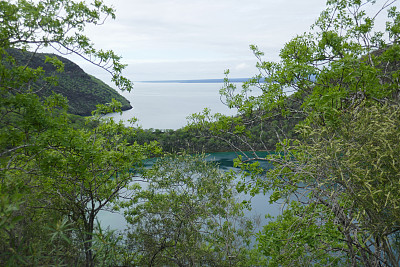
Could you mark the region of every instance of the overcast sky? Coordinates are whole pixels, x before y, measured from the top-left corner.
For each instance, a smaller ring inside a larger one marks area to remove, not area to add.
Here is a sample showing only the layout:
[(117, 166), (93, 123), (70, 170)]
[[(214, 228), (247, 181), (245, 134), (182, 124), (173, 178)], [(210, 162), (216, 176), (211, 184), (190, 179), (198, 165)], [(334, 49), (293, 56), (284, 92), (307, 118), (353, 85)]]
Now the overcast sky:
[[(115, 7), (117, 16), (116, 20), (108, 19), (104, 25), (87, 28), (87, 34), (98, 48), (111, 49), (123, 57), (123, 63), (130, 64), (124, 75), (134, 81), (153, 80), (223, 78), (224, 70), (229, 68), (233, 77), (248, 77), (256, 74), (255, 59), (249, 48), (250, 44), (258, 45), (264, 53), (267, 60), (277, 60), (280, 48), (293, 37), (308, 30), (325, 6), (325, 0), (204, 0), (106, 0), (105, 2)], [(88, 72), (97, 76), (107, 82), (111, 79), (106, 73), (83, 62), (76, 62)]]

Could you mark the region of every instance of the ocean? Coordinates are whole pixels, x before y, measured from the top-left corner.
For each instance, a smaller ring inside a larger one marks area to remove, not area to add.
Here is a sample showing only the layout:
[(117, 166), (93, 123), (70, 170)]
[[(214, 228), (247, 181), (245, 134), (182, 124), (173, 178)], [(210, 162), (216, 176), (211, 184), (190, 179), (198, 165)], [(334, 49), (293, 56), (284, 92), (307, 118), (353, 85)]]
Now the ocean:
[[(113, 117), (117, 120), (122, 120), (127, 123), (128, 120), (135, 116), (139, 121), (137, 123), (145, 129), (177, 129), (183, 127), (187, 124), (187, 116), (196, 113), (202, 112), (205, 107), (210, 108), (213, 113), (221, 113), (227, 115), (236, 115), (236, 110), (230, 109), (222, 103), (220, 99), (219, 90), (223, 87), (223, 83), (174, 83), (168, 82), (164, 83), (136, 82), (134, 88), (131, 92), (122, 92), (120, 93), (131, 102), (133, 109), (123, 112), (122, 115), (113, 113), (108, 115)], [(240, 88), (240, 82), (236, 85)]]
[[(129, 100), (134, 108), (119, 114), (108, 114), (118, 120), (122, 120), (125, 122), (133, 117), (139, 118), (139, 124), (145, 129), (177, 129), (185, 126), (188, 123), (186, 117), (194, 113), (200, 112), (206, 107), (211, 109), (212, 113), (221, 113), (227, 115), (235, 115), (237, 110), (232, 110), (225, 106), (220, 100), (219, 91), (222, 87), (224, 83), (199, 83), (159, 82), (155, 83), (145, 82), (141, 83), (137, 82), (132, 93), (124, 92), (120, 93)], [(261, 222), (266, 223), (265, 214), (270, 214), (273, 216), (279, 215), (282, 207), (280, 204), (268, 204), (269, 194), (259, 194), (252, 198), (251, 202), (254, 210), (246, 212), (247, 216), (261, 215)], [(108, 226), (112, 229), (122, 230), (126, 228), (126, 222), (121, 213), (112, 213), (103, 211), (99, 214), (98, 218), (104, 226)], [(227, 152), (225, 153), (213, 153), (209, 154), (209, 158), (219, 163), (222, 170), (230, 170), (232, 165), (233, 160), (237, 155), (233, 152)], [(239, 90), (242, 83), (236, 83)]]

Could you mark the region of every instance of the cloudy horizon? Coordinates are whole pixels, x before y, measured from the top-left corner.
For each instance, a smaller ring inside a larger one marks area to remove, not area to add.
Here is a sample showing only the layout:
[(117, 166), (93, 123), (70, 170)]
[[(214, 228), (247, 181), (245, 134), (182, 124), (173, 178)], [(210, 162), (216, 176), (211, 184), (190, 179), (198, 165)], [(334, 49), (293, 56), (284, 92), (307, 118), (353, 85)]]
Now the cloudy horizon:
[[(307, 31), (325, 6), (325, 1), (317, 0), (302, 1), (292, 0), (250, 0), (245, 2), (237, 0), (149, 0), (120, 0), (116, 1), (108, 0), (104, 2), (116, 8), (116, 20), (107, 19), (104, 25), (92, 26), (87, 27), (86, 34), (93, 42), (97, 48), (114, 50), (117, 54), (122, 56), (122, 63), (129, 64), (123, 75), (134, 81), (155, 80), (178, 80), (223, 78), (225, 69), (230, 69), (232, 77), (250, 77), (257, 73), (255, 66), (256, 59), (250, 50), (249, 45), (254, 44), (260, 47), (268, 60), (276, 61), (282, 46), (292, 38)], [(77, 57), (70, 58), (81, 66), (85, 71), (96, 76), (110, 84), (110, 77), (106, 72), (101, 70)]]

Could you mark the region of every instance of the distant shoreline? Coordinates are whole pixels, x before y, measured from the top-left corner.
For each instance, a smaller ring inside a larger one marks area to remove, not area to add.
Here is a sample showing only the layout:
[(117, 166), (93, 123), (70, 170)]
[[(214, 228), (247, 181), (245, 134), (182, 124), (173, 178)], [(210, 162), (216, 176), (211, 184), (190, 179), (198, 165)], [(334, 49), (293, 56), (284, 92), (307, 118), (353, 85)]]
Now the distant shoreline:
[[(165, 80), (145, 81), (139, 81), (137, 82), (146, 83), (223, 83), (226, 81), (223, 79), (196, 79), (194, 80)], [(229, 79), (230, 82), (237, 83), (249, 81), (252, 78), (233, 78)]]

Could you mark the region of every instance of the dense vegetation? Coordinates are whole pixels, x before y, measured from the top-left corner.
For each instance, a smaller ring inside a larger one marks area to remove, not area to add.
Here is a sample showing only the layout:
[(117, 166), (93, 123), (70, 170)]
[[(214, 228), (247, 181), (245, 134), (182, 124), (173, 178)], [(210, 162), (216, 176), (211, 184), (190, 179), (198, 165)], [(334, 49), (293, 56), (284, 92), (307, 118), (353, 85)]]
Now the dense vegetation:
[[(77, 85), (59, 73), (72, 72), (75, 80), (85, 80), (85, 92), (95, 88), (87, 82), (94, 80), (98, 89), (98, 81), (74, 70), (78, 68), (70, 62), (54, 56), (27, 52), (36, 51), (44, 46), (52, 47), (62, 53), (75, 53), (109, 72), (114, 82), (122, 90), (131, 90), (133, 84), (120, 74), (124, 67), (112, 51), (97, 50), (83, 34), (84, 25), (101, 23), (108, 16), (114, 17), (114, 10), (97, 0), (88, 5), (70, 0), (47, 0), (43, 1), (0, 1), (0, 233), (0, 266), (125, 266), (171, 264), (183, 265), (200, 263), (222, 265), (246, 265), (256, 258), (249, 253), (253, 222), (243, 216), (244, 205), (239, 202), (233, 181), (234, 177), (220, 172), (216, 166), (200, 157), (186, 156), (169, 156), (157, 163), (150, 169), (143, 168), (145, 160), (160, 154), (160, 149), (155, 142), (137, 144), (135, 129), (102, 117), (105, 113), (121, 110), (122, 104), (114, 100), (104, 105), (98, 104), (91, 117), (81, 118), (67, 112), (69, 107), (82, 108), (76, 98), (68, 99), (55, 91), (58, 85), (68, 85), (73, 92)], [(133, 230), (119, 235), (95, 222), (100, 212), (113, 211), (122, 207), (126, 213), (126, 217)]]
[[(44, 64), (31, 63), (34, 53), (22, 64), (18, 50), (35, 51), (45, 46), (66, 53), (75, 53), (109, 72), (115, 84), (123, 90), (132, 90), (132, 83), (120, 74), (125, 66), (112, 51), (97, 50), (83, 33), (86, 24), (100, 24), (108, 16), (114, 17), (114, 10), (97, 0), (87, 4), (70, 0), (0, 1), (0, 266), (157, 266), (161, 265), (180, 266), (399, 266), (400, 258), (400, 43), (400, 15), (393, 1), (386, 1), (376, 9), (369, 8), (382, 2), (353, 0), (330, 0), (310, 32), (295, 37), (281, 49), (281, 62), (267, 62), (256, 46), (252, 46), (260, 73), (238, 90), (227, 78), (221, 94), (230, 108), (236, 108), (239, 115), (235, 117), (213, 114), (208, 110), (191, 116), (190, 126), (175, 132), (144, 131), (102, 118), (102, 114), (122, 109), (117, 101), (98, 106), (91, 117), (84, 119), (68, 114), (68, 99), (55, 92), (40, 95), (36, 93), (56, 85), (55, 73), (66, 71), (69, 63), (52, 56), (38, 57)], [(190, 156), (184, 153), (162, 155), (158, 143), (151, 140), (158, 140), (166, 151), (235, 150), (253, 151), (253, 158), (239, 158), (234, 162), (242, 171), (243, 180), (238, 182), (236, 172), (220, 172), (216, 166), (199, 155)], [(252, 196), (268, 192), (272, 194), (264, 201), (285, 203), (282, 214), (270, 220), (255, 234), (256, 222), (243, 216), (248, 204), (242, 192)], [(107, 211), (119, 211), (124, 213), (130, 228), (119, 234), (96, 223), (97, 214)], [(388, 11), (384, 33), (375, 29), (374, 20)], [(263, 159), (257, 151), (275, 148), (276, 152)], [(261, 160), (274, 163), (273, 169), (263, 169)], [(261, 90), (257, 97), (247, 93), (251, 90)], [(289, 86), (294, 92), (290, 97), (284, 93)], [(150, 158), (153, 162), (151, 169), (144, 166)]]
[[(127, 143), (126, 139), (135, 132), (113, 121), (103, 123), (99, 114), (122, 107), (114, 101), (109, 105), (99, 106), (92, 119), (92, 127), (79, 127), (71, 124), (70, 116), (67, 112), (67, 101), (62, 95), (54, 93), (40, 97), (34, 92), (55, 84), (55, 79), (52, 73), (46, 73), (42, 66), (30, 66), (27, 61), (24, 66), (13, 56), (11, 48), (28, 49), (30, 45), (37, 49), (44, 46), (55, 46), (70, 52), (74, 52), (92, 60), (112, 74), (114, 82), (123, 89), (131, 90), (131, 83), (120, 74), (124, 66), (119, 63), (119, 58), (111, 52), (97, 51), (82, 34), (83, 26), (88, 23), (96, 24), (101, 21), (101, 14), (113, 16), (113, 10), (96, 0), (91, 7), (71, 1), (41, 1), (37, 3), (26, 1), (0, 1), (1, 30), (0, 35), (0, 120), (1, 125), (0, 140), (0, 237), (0, 265), (6, 266), (59, 265), (93, 266), (99, 254), (95, 252), (99, 244), (96, 240), (96, 215), (118, 197), (120, 192), (133, 178), (133, 173), (128, 171), (138, 169), (145, 157), (159, 150), (154, 144), (142, 146)], [(65, 70), (63, 62), (56, 58), (46, 57), (46, 62), (51, 63), (57, 71)]]
[[(222, 133), (236, 135), (251, 151), (251, 135), (247, 124), (256, 116), (263, 121), (275, 115), (296, 116), (300, 113), (305, 119), (296, 125), (297, 137), (288, 139), (283, 135), (276, 147), (276, 153), (262, 159), (255, 152), (253, 160), (274, 162), (274, 169), (263, 170), (258, 162), (252, 163), (239, 157), (235, 165), (242, 167), (244, 180), (237, 187), (252, 194), (271, 191), (270, 202), (283, 202), (287, 205), (282, 214), (268, 223), (258, 235), (258, 249), (266, 257), (265, 266), (399, 266), (400, 259), (400, 189), (400, 116), (400, 47), (399, 43), (400, 15), (394, 1), (329, 0), (327, 6), (309, 32), (295, 37), (284, 46), (280, 54), (281, 62), (270, 62), (263, 59), (263, 54), (255, 45), (251, 47), (258, 61), (257, 66), (260, 72), (252, 81), (245, 83), (240, 91), (227, 80), (226, 87), (221, 92), (229, 106), (237, 109), (241, 116), (241, 124), (232, 129), (231, 125), (238, 119), (205, 113), (192, 115), (192, 127), (218, 136)], [(283, 91), (289, 87), (294, 90), (292, 97), (300, 100), (302, 105), (293, 109), (285, 104), (288, 98)], [(376, 20), (387, 13), (387, 21), (380, 32)], [(248, 96), (249, 90), (260, 90), (259, 97)]]
[[(145, 129), (138, 131), (134, 140), (141, 144), (157, 141), (164, 151), (169, 153), (185, 151), (189, 153), (195, 153), (202, 152), (206, 153), (215, 152), (222, 152), (235, 150), (246, 151), (274, 151), (276, 143), (280, 142), (280, 136), (284, 136), (287, 138), (293, 138), (297, 136), (294, 128), (296, 124), (304, 118), (301, 114), (294, 116), (278, 114), (263, 120), (256, 116), (252, 116), (252, 119), (246, 122), (246, 126), (248, 131), (247, 135), (248, 139), (244, 143), (242, 138), (236, 135), (241, 128), (241, 123), (247, 118), (242, 116), (238, 116), (232, 119), (226, 120), (224, 127), (230, 127), (231, 132), (227, 131), (218, 123), (212, 123), (213, 133), (206, 129), (195, 127), (186, 127), (176, 130)], [(293, 98), (288, 98), (286, 106), (292, 108), (299, 107), (301, 102)], [(204, 114), (210, 115), (210, 111), (206, 109)], [(218, 135), (214, 134), (218, 131)]]
[(58, 72), (56, 68), (47, 58), (54, 58), (55, 54), (35, 53), (19, 49), (8, 49), (7, 53), (14, 58), (16, 65), (23, 66), (27, 66), (34, 69), (41, 68), (44, 72), (45, 77), (54, 76), (54, 83), (49, 83), (42, 79), (37, 79), (30, 84), (30, 89), (35, 93), (41, 97), (47, 97), (54, 93), (60, 94), (68, 100), (68, 112), (72, 114), (90, 116), (92, 111), (96, 110), (96, 105), (110, 103), (113, 98), (122, 104), (121, 109), (126, 110), (132, 108), (129, 102), (115, 90), (100, 80), (86, 73), (77, 65), (64, 57), (58, 56), (57, 58), (63, 65), (63, 71)]

